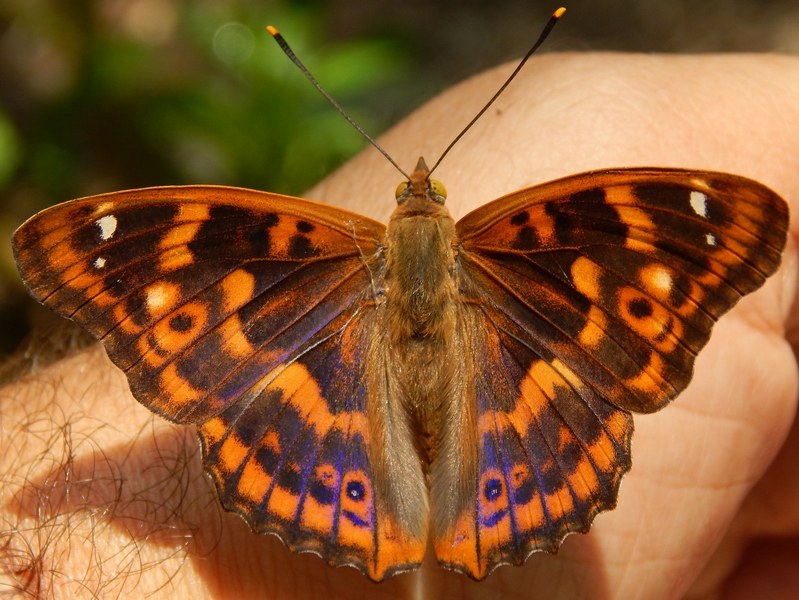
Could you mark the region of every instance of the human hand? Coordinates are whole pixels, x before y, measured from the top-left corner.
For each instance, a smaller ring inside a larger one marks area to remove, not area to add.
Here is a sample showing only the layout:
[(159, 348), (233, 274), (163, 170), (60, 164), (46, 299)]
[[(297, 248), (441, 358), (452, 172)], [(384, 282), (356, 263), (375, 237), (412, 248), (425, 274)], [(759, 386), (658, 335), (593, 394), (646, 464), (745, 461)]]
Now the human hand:
[[(351, 569), (330, 569), (314, 556), (290, 554), (274, 537), (253, 535), (241, 520), (220, 510), (210, 483), (202, 476), (196, 444), (189, 428), (177, 428), (153, 416), (131, 398), (123, 377), (95, 347), (3, 389), (2, 401), (1, 530), (12, 530), (0, 553), (21, 552), (16, 578), (65, 594), (143, 594), (275, 597), (413, 596), (421, 588), (427, 597), (657, 597), (710, 596), (736, 577), (753, 577), (752, 563), (735, 566), (748, 541), (763, 535), (795, 539), (792, 547), (775, 544), (764, 549), (774, 559), (758, 566), (773, 569), (784, 554), (797, 558), (799, 473), (781, 464), (794, 464), (799, 450), (799, 429), (795, 424), (797, 370), (792, 349), (795, 252), (790, 240), (779, 273), (721, 320), (697, 362), (694, 382), (673, 404), (655, 415), (636, 417), (632, 471), (625, 477), (616, 510), (599, 515), (590, 534), (569, 536), (557, 556), (534, 554), (523, 567), (501, 567), (480, 584), (440, 569), (429, 559), (418, 573), (398, 576), (376, 586)], [(725, 171), (760, 180), (791, 202), (798, 198), (799, 66), (795, 59), (767, 56), (679, 57), (583, 54), (542, 56), (534, 60), (435, 173), (449, 188), (448, 206), (456, 219), (485, 202), (516, 189), (588, 169), (625, 166), (668, 166)], [(499, 84), (509, 67), (502, 67), (447, 91), (384, 137), (384, 144), (400, 164), (412, 166), (421, 153), (431, 162)], [(369, 149), (307, 195), (384, 220), (394, 206), (392, 193), (399, 177), (379, 155)]]

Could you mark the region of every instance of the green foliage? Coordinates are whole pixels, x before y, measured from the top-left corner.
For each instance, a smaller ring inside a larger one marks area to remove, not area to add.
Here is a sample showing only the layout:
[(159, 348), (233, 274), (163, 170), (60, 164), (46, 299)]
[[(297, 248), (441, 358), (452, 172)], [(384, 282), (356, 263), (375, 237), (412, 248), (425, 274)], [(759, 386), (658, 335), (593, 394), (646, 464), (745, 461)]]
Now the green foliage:
[(6, 186), (15, 171), (18, 162), (20, 149), (19, 146), (19, 140), (14, 126), (6, 114), (0, 109), (0, 188)]
[[(77, 2), (12, 0), (0, 7), (3, 90), (0, 94), (0, 238), (9, 240), (14, 229), (26, 218), (49, 205), (85, 195), (152, 185), (204, 183), (241, 186), (298, 195), (366, 144), (288, 60), (263, 27), (270, 23), (278, 27), (314, 74), (369, 132), (377, 133), (386, 125), (370, 118), (362, 108), (378, 89), (405, 77), (402, 45), (385, 38), (338, 42), (327, 40), (325, 4), (320, 0), (297, 3), (254, 3), (243, 0), (183, 2), (156, 0)], [(0, 252), (0, 355), (14, 346), (22, 332), (20, 314), (27, 298), (15, 271), (8, 244)]]
[[(269, 9), (244, 2), (206, 3), (174, 3), (158, 0), (128, 4), (151, 9), (149, 13), (135, 14), (120, 2), (112, 15), (54, 9), (39, 21), (33, 13), (14, 21), (13, 26), (38, 37), (36, 43), (61, 57), (60, 71), (51, 77), (61, 84), (21, 83), (15, 103), (24, 107), (20, 120), (26, 145), (19, 154), (9, 129), (0, 118), (0, 160), (9, 153), (21, 155), (15, 178), (9, 175), (15, 160), (2, 161), (0, 184), (7, 194), (23, 187), (29, 200), (56, 202), (80, 195), (138, 186), (192, 183), (211, 183), (244, 186), (298, 194), (364, 145), (356, 132), (326, 103), (281, 52), (263, 28), (269, 21), (278, 26), (312, 71), (370, 132), (384, 127), (359, 111), (359, 100), (390, 79), (403, 76), (397, 46), (386, 41), (326, 42), (320, 32), (324, 13), (285, 5)], [(18, 207), (25, 215), (42, 206)]]

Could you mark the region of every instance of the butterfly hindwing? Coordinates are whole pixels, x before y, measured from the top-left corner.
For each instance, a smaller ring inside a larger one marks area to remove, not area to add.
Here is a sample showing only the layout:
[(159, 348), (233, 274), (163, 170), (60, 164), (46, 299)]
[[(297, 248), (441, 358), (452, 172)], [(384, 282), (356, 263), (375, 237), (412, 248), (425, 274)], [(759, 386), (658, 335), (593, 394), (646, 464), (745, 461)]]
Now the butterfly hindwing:
[(23, 225), (14, 236), (15, 257), (23, 278), (35, 298), (86, 328), (103, 343), (110, 358), (126, 373), (134, 396), (151, 410), (175, 422), (198, 424), (206, 469), (212, 474), (224, 506), (239, 513), (258, 531), (278, 534), (291, 548), (316, 552), (333, 564), (352, 564), (374, 579), (418, 565), (424, 550), (424, 531), (409, 535), (374, 493), (382, 484), (370, 461), (365, 349), (374, 330), (374, 295), (382, 269), (384, 226), (360, 216), (304, 200), (233, 188), (197, 186), (134, 190), (72, 201), (42, 212)]
[[(542, 347), (535, 349), (508, 331), (513, 328), (502, 313), (493, 312), (488, 320), (483, 309), (465, 308), (463, 335), (469, 337), (469, 346), (483, 349), (467, 377), (472, 383), (469, 393), (477, 411), (477, 472), (465, 499), (449, 500), (461, 510), (449, 518), (449, 524), (437, 528), (435, 546), (440, 564), (482, 580), (497, 564), (522, 564), (532, 550), (555, 551), (566, 534), (575, 531), (587, 531), (596, 512), (614, 507), (621, 478), (630, 466), (631, 415), (608, 404)], [(434, 479), (433, 498), (437, 497)]]
[(694, 358), (708, 340), (713, 322), (745, 294), (759, 287), (778, 266), (787, 228), (787, 210), (783, 201), (764, 186), (743, 178), (706, 172), (650, 169), (632, 169), (581, 174), (506, 196), (469, 214), (457, 224), (462, 305), (461, 335), (485, 349), (469, 376), (473, 379), (479, 443), (478, 470), (468, 497), (456, 501), (462, 512), (436, 531), (436, 551), (441, 563), (481, 580), (499, 563), (519, 564), (534, 550), (555, 550), (566, 533), (587, 530), (595, 513), (615, 506), (619, 483), (630, 464), (631, 417), (628, 411), (652, 412), (674, 398), (690, 382)]
[[(256, 532), (277, 534), (293, 551), (311, 551), (327, 559), (331, 565), (354, 565), (376, 582), (392, 574), (418, 567), (425, 551), (424, 531), (414, 536), (381, 494), (386, 485), (383, 472), (376, 467), (369, 445), (375, 442), (368, 420), (371, 387), (366, 384), (366, 361), (376, 317), (374, 309), (365, 309), (363, 313), (330, 325), (323, 338), (298, 359), (274, 369), (252, 393), (252, 400), (242, 401), (202, 425), (200, 435), (209, 470), (227, 507), (241, 514)], [(414, 506), (414, 512), (424, 519), (426, 506)]]

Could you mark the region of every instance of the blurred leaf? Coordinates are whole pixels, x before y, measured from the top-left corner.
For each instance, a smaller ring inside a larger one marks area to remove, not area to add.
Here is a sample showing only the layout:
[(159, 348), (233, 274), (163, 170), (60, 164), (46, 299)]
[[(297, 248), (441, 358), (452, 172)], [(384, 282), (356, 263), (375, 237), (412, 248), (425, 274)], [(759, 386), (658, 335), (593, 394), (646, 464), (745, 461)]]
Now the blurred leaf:
[[(0, 17), (8, 26), (0, 35), (4, 53), (0, 61), (4, 82), (0, 98), (0, 197), (6, 204), (7, 230), (49, 203), (102, 192), (154, 185), (205, 183), (242, 186), (297, 195), (365, 145), (359, 135), (334, 111), (283, 54), (263, 28), (271, 22), (287, 32), (292, 45), (341, 103), (373, 133), (386, 126), (364, 117), (364, 100), (375, 87), (403, 76), (401, 48), (382, 40), (326, 41), (326, 11), (324, 1), (250, 3), (246, 0), (183, 2), (152, 0), (63, 3), (52, 0), (31, 4), (20, 1), (0, 8)], [(20, 298), (24, 297), (18, 278), (11, 278), (7, 288)], [(0, 271), (11, 272), (10, 256), (0, 255)], [(0, 285), (0, 304), (11, 305), (3, 296)]]
[(15, 170), (18, 163), (20, 152), (19, 143), (19, 139), (14, 126), (4, 111), (0, 111), (0, 189), (5, 187)]

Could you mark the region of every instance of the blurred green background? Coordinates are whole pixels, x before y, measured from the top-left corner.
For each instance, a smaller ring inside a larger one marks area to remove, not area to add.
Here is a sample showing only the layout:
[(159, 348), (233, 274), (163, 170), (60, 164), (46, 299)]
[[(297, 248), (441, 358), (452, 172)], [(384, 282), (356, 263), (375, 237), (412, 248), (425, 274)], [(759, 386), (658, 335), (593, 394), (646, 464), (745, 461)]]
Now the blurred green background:
[[(423, 0), (354, 2), (311, 0), (295, 2), (228, 0), (1, 0), (0, 7), (0, 237), (0, 356), (14, 349), (39, 311), (29, 302), (14, 269), (8, 239), (22, 221), (44, 207), (71, 198), (126, 188), (168, 184), (217, 183), (299, 194), (364, 146), (363, 141), (288, 62), (262, 27), (275, 24), (322, 83), (368, 131), (377, 134), (432, 95), (468, 75), (523, 54), (558, 2), (505, 0), (428, 2)], [(604, 2), (581, 0), (566, 3), (568, 12), (542, 51), (613, 50), (653, 52), (799, 51), (799, 1), (762, 2), (753, 0), (693, 2), (674, 0)]]

